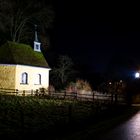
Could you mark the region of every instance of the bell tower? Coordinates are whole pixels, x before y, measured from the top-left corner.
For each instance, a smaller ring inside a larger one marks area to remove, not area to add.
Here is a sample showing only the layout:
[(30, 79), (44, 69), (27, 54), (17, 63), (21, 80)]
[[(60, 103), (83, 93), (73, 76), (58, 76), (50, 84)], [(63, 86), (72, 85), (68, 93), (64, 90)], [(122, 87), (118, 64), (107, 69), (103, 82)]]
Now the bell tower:
[(34, 47), (34, 51), (41, 52), (40, 46), (41, 44), (38, 39), (37, 30), (37, 25), (35, 25), (35, 34)]

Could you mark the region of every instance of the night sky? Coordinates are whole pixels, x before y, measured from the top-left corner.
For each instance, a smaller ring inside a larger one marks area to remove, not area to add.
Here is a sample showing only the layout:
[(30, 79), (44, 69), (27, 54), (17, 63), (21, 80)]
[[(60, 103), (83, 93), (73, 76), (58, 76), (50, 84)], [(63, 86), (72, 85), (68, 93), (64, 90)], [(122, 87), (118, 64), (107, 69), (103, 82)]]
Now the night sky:
[(140, 60), (139, 50), (140, 46), (140, 26), (139, 15), (140, 11), (137, 3), (115, 3), (99, 2), (94, 3), (86, 1), (81, 2), (77, 2), (68, 0), (68, 1), (61, 0), (55, 3), (55, 7), (56, 17), (54, 27), (53, 39), (52, 46), (56, 52), (69, 55), (73, 59), (75, 64), (78, 64), (82, 66), (87, 68), (90, 72), (94, 71), (99, 72), (103, 72), (107, 71), (110, 67), (111, 63), (113, 63), (114, 59), (118, 59), (120, 61), (124, 59), (124, 64), (129, 66), (129, 60), (131, 64), (134, 67), (139, 64)]

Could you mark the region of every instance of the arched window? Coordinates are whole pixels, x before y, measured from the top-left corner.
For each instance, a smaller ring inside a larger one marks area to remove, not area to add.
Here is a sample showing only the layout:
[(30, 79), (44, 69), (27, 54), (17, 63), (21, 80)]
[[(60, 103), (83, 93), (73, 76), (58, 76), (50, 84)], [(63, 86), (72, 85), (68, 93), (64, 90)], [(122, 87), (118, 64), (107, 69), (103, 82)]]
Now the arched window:
[(35, 84), (41, 84), (41, 74), (37, 74), (35, 77)]
[(41, 74), (38, 74), (38, 83), (41, 84)]
[(21, 83), (23, 84), (27, 84), (28, 82), (28, 75), (25, 71), (23, 74), (22, 72), (21, 79)]

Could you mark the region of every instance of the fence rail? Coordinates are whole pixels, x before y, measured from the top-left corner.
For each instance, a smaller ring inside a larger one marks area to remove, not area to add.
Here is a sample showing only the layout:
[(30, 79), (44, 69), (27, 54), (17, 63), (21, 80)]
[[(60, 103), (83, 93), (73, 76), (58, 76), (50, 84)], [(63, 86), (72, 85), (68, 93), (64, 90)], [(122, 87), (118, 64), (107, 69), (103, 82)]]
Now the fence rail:
[(126, 98), (125, 95), (121, 94), (120, 95), (118, 94), (108, 94), (98, 93), (94, 93), (94, 92), (93, 90), (92, 94), (87, 94), (73, 93), (67, 92), (69, 93), (65, 92), (57, 93), (52, 92), (54, 93), (50, 93), (50, 96), (56, 98), (71, 99), (75, 99), (85, 101), (98, 101), (96, 100), (100, 101), (99, 100), (103, 102), (107, 101), (110, 102), (119, 102), (121, 103), (126, 102)]
[(10, 89), (0, 88), (0, 93), (3, 94), (17, 94), (18, 91), (15, 89)]
[(72, 99), (72, 100), (74, 99), (82, 101), (93, 101), (110, 102), (117, 102), (121, 103), (126, 102), (126, 97), (122, 94), (105, 94), (94, 91), (89, 93), (88, 92), (86, 93), (82, 93), (66, 92), (67, 91), (59, 92), (46, 91), (32, 90), (26, 90), (10, 89), (4, 89), (0, 88), (0, 93), (3, 94), (18, 95), (25, 96), (29, 95), (32, 96), (36, 95), (34, 96), (49, 96), (54, 98), (65, 99)]

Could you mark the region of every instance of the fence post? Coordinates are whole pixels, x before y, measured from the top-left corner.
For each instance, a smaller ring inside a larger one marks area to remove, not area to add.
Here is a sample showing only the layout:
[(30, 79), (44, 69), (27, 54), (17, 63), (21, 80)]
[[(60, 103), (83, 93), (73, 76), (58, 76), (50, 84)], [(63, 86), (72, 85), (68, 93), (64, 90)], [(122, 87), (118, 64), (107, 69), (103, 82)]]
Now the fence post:
[(94, 101), (94, 92), (92, 92), (93, 94), (93, 103)]
[(50, 89), (48, 87), (48, 95), (51, 95)]
[(22, 96), (25, 96), (25, 90), (23, 90)]
[(33, 95), (33, 90), (31, 90), (31, 95)]
[(75, 98), (77, 101), (77, 92), (75, 92)]
[(66, 91), (64, 91), (64, 100), (66, 96)]
[(18, 94), (18, 89), (15, 90), (16, 94), (17, 96)]
[(38, 96), (39, 94), (39, 92), (37, 88), (35, 91), (35, 95)]
[(118, 96), (115, 92), (115, 104), (117, 104), (118, 100)]
[(113, 103), (113, 93), (111, 93), (111, 103)]

